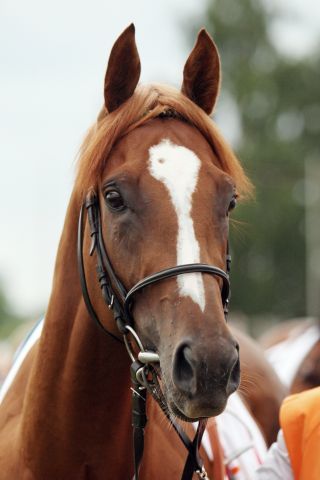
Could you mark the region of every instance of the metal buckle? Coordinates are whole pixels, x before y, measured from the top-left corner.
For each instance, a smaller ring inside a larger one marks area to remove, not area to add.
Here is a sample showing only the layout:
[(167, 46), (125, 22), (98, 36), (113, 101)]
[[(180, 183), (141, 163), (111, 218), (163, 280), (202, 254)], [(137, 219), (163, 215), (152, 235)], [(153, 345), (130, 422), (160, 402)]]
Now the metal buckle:
[(210, 480), (206, 471), (203, 465), (201, 469), (202, 470), (196, 470), (196, 472), (195, 472), (198, 476), (201, 479), (206, 480)]

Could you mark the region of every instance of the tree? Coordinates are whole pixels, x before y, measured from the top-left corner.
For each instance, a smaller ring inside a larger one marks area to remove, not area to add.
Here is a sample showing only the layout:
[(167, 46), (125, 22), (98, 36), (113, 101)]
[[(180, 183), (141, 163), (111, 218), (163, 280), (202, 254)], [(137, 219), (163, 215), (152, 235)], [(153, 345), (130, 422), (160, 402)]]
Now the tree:
[[(320, 61), (312, 57), (294, 61), (281, 55), (270, 40), (269, 27), (274, 18), (274, 14), (268, 13), (259, 0), (208, 0), (204, 23), (217, 44), (221, 55), (223, 76), (222, 98), (231, 97), (236, 104), (241, 126), (241, 138), (236, 150), (256, 188), (256, 200), (238, 208), (234, 218), (246, 223), (231, 232), (233, 256), (232, 283), (233, 287), (232, 310), (239, 310), (249, 315), (268, 314), (286, 317), (304, 315), (306, 311), (305, 278), (305, 266), (306, 260), (304, 218), (305, 214), (304, 195), (304, 160), (318, 152), (318, 137), (320, 129), (320, 103), (315, 103), (320, 97)], [(221, 104), (217, 111), (224, 108)]]
[(1, 284), (0, 285), (0, 339), (7, 336), (24, 320), (14, 313), (5, 294)]

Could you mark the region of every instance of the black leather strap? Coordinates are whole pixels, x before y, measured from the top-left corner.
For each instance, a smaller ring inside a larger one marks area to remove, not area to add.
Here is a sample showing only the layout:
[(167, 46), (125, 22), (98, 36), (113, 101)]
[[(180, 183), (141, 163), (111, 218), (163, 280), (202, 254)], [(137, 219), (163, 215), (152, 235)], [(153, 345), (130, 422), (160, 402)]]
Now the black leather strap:
[(199, 263), (190, 264), (180, 265), (162, 270), (143, 279), (135, 285), (131, 289), (126, 296), (124, 304), (124, 309), (127, 317), (131, 319), (131, 305), (135, 294), (139, 291), (150, 285), (169, 278), (184, 274), (193, 273), (207, 273), (222, 278), (223, 284), (221, 294), (223, 304), (225, 304), (229, 295), (229, 277), (223, 270), (217, 267)]
[(83, 260), (83, 224), (84, 208), (83, 204), (80, 211), (78, 226), (77, 256), (79, 275), (82, 293), (88, 312), (90, 316), (96, 324), (103, 332), (111, 337), (115, 340), (120, 343), (124, 343), (121, 339), (105, 328), (99, 319), (95, 311), (90, 298), (87, 286), (86, 278)]
[(202, 438), (205, 430), (207, 421), (205, 420), (200, 420), (197, 429), (196, 434), (192, 443), (191, 449), (189, 449), (189, 453), (187, 458), (181, 480), (191, 480), (193, 476), (193, 473), (197, 471), (201, 472), (203, 465), (203, 463), (199, 455), (199, 450), (201, 443)]
[[(91, 239), (90, 256), (96, 251), (97, 257), (97, 273), (102, 295), (106, 304), (112, 311), (119, 330), (125, 336), (128, 332), (126, 326), (133, 322), (131, 307), (136, 293), (153, 284), (178, 275), (192, 273), (207, 273), (218, 277), (222, 279), (221, 295), (225, 313), (227, 315), (228, 299), (230, 291), (229, 276), (231, 258), (229, 254), (229, 245), (227, 245), (226, 272), (217, 267), (199, 263), (175, 266), (155, 273), (143, 279), (133, 286), (128, 293), (123, 285), (116, 275), (106, 251), (103, 238), (98, 197), (92, 189), (87, 195), (85, 203), (81, 208), (79, 217), (77, 254), (80, 282), (84, 300), (90, 316), (102, 331), (119, 342), (124, 343), (121, 339), (105, 328), (99, 319), (91, 302), (87, 286), (83, 258), (83, 237), (84, 207), (87, 211)], [(135, 471), (135, 480), (139, 478), (139, 466), (142, 458), (144, 446), (144, 428), (147, 420), (145, 400), (146, 390), (140, 390), (140, 386), (136, 376), (136, 370), (142, 365), (134, 362), (131, 369), (132, 387), (132, 416)], [(188, 451), (188, 455), (182, 478), (182, 480), (191, 480), (194, 472), (201, 472), (203, 465), (199, 455), (199, 448), (205, 427), (205, 421), (200, 421), (194, 440), (190, 440), (178, 423), (171, 419), (168, 413), (168, 409), (162, 394), (158, 395), (152, 389), (146, 380), (146, 386), (157, 401)]]
[(90, 256), (96, 248), (99, 263), (106, 276), (108, 283), (112, 289), (116, 291), (117, 298), (123, 305), (127, 292), (125, 288), (115, 273), (113, 267), (105, 249), (102, 231), (100, 214), (99, 201), (96, 193), (91, 189), (86, 196), (85, 204), (88, 214), (88, 218), (91, 231), (92, 242), (90, 252)]
[(147, 423), (146, 408), (146, 388), (141, 388), (140, 384), (137, 380), (137, 373), (139, 369), (145, 367), (138, 361), (134, 361), (131, 366), (132, 400), (132, 416), (133, 438), (134, 464), (134, 480), (139, 480), (139, 469), (143, 454), (144, 448), (144, 429)]

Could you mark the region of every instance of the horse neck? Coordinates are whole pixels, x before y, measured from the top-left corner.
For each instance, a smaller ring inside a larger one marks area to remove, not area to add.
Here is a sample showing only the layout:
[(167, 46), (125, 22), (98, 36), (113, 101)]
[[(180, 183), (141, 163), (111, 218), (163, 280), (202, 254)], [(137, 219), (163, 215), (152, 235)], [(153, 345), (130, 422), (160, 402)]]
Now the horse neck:
[[(79, 203), (73, 194), (69, 207), (59, 247), (56, 263), (52, 293), (38, 350), (25, 401), (23, 429), (24, 437), (23, 441), (33, 458), (39, 458), (50, 447), (51, 456), (56, 450), (60, 450), (58, 457), (62, 455), (61, 448), (65, 449), (69, 456), (73, 454), (70, 450), (86, 451), (86, 456), (90, 456), (88, 450), (94, 446), (96, 455), (100, 445), (105, 458), (108, 454), (105, 444), (111, 434), (115, 439), (113, 446), (119, 440), (122, 448), (129, 448), (119, 432), (125, 431), (127, 438), (130, 425), (130, 414), (129, 363), (124, 346), (100, 332), (90, 319), (83, 301), (79, 282), (76, 256)], [(93, 270), (92, 277), (87, 280), (97, 286), (93, 293), (93, 303), (97, 298), (101, 302), (97, 280)], [(112, 316), (99, 302), (98, 311), (111, 326)], [(115, 435), (112, 429), (117, 429)]]

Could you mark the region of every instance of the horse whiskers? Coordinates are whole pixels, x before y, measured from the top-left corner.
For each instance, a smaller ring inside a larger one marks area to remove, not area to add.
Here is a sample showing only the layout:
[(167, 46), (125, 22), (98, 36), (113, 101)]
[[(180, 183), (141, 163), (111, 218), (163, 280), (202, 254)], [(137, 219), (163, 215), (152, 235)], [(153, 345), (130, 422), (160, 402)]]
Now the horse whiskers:
[(250, 388), (248, 386), (244, 385), (240, 385), (238, 389), (239, 390), (237, 391), (245, 397), (249, 396), (250, 394)]
[(242, 393), (243, 395), (247, 397), (251, 394), (252, 394), (252, 389), (255, 389), (257, 384), (259, 384), (259, 379), (264, 377), (261, 375), (256, 374), (254, 375), (242, 374), (241, 379), (240, 386), (239, 384), (238, 392)]
[(258, 382), (258, 376), (254, 376), (248, 375), (249, 376), (242, 375), (241, 378), (241, 384), (247, 384), (254, 385), (257, 380)]
[(169, 419), (171, 421), (167, 421), (166, 420), (166, 428), (169, 432), (170, 431), (174, 430), (173, 423), (177, 421), (177, 419), (176, 415), (175, 415), (167, 409), (168, 417), (164, 417), (167, 420)]
[(162, 411), (163, 414), (160, 418), (160, 423), (163, 427), (163, 424), (167, 430), (170, 431), (173, 429), (173, 423), (178, 421), (176, 420), (178, 420), (176, 416), (173, 412), (171, 412), (167, 404), (167, 403), (162, 401), (160, 407)]
[[(254, 371), (254, 372), (250, 370), (250, 374), (249, 375), (248, 371), (242, 372), (241, 377), (241, 382), (244, 378), (244, 380), (250, 380), (254, 382), (259, 382), (263, 380), (264, 378), (264, 373), (262, 372)], [(249, 370), (250, 366), (249, 366), (243, 362), (242, 365), (246, 367), (247, 370)]]
[(250, 390), (250, 388), (254, 387), (256, 384), (253, 380), (249, 379), (244, 379), (246, 380), (241, 380), (241, 382), (239, 386), (239, 391)]

